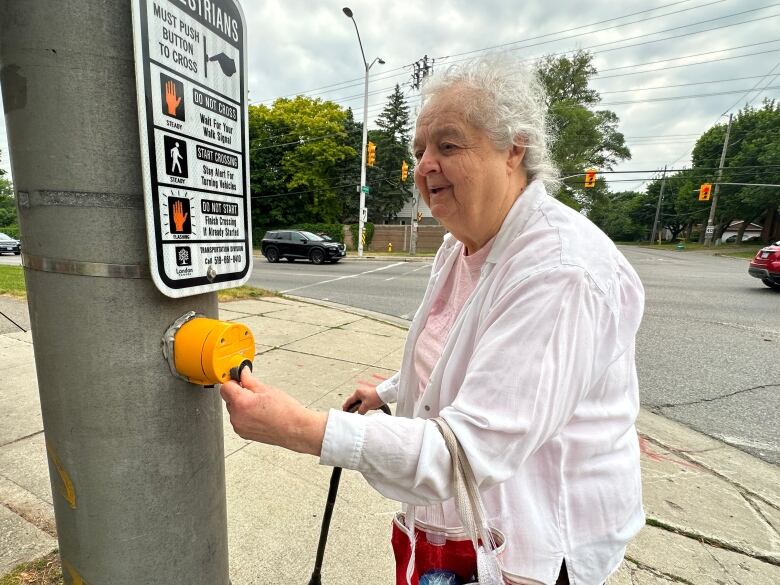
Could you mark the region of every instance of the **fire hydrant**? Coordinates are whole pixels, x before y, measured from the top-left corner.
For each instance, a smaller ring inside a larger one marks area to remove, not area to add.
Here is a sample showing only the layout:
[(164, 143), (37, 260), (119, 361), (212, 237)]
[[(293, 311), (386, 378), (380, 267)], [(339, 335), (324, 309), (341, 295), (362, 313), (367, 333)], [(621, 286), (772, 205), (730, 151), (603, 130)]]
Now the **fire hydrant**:
[(388, 252), (392, 252), (392, 242), (389, 242), (387, 245), (387, 250)]

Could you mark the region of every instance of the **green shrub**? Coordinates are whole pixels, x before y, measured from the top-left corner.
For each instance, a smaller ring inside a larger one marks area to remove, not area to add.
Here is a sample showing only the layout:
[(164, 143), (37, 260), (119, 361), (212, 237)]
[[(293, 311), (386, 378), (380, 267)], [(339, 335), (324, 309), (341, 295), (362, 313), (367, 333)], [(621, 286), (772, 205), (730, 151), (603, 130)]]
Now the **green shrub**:
[[(364, 249), (370, 249), (370, 248), (374, 233), (374, 223), (364, 223), (365, 238), (365, 242)], [(349, 227), (352, 237), (353, 246), (353, 250), (358, 250), (358, 232), (359, 224), (351, 224)]]
[(292, 229), (307, 231), (317, 234), (323, 233), (329, 236), (332, 240), (343, 243), (344, 242), (343, 225), (341, 224), (313, 223), (296, 224)]
[(18, 225), (10, 225), (6, 226), (0, 227), (0, 232), (5, 234), (12, 238), (20, 239), (20, 231)]
[(305, 223), (292, 226), (279, 226), (271, 228), (253, 230), (253, 247), (259, 248), (262, 239), (266, 231), (281, 230), (295, 230), (308, 231), (317, 234), (323, 233), (327, 235), (335, 241), (344, 243), (343, 224), (313, 223)]

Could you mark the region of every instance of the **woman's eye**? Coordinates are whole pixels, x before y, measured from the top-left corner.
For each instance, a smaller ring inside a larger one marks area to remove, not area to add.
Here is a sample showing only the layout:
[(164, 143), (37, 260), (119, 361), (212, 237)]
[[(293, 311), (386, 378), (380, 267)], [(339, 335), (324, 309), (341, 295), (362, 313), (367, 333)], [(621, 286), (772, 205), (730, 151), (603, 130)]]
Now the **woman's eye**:
[(454, 151), (457, 147), (453, 144), (449, 143), (445, 143), (440, 146), (442, 152), (450, 152)]
[(420, 161), (423, 155), (423, 152), (421, 151), (415, 151), (414, 154), (414, 158), (418, 161)]

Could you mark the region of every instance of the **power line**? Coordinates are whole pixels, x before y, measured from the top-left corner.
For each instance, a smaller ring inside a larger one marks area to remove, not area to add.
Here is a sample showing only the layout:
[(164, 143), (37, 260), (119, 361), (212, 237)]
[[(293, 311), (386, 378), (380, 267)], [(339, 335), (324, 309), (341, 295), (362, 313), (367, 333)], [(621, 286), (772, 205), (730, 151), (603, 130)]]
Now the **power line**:
[[(745, 95), (740, 98), (731, 106), (725, 110), (721, 117), (723, 116), (736, 106), (741, 100), (745, 98), (756, 89), (761, 82), (763, 78), (770, 76), (780, 65), (780, 61), (778, 61), (771, 70), (760, 79)], [(775, 77), (767, 83), (771, 83), (778, 77), (775, 74)], [(767, 88), (766, 86), (758, 93), (765, 91)]]
[[(628, 38), (592, 46), (589, 48), (594, 48), (645, 37), (653, 35), (689, 27), (730, 17), (771, 7), (778, 6), (778, 4), (768, 6), (718, 18), (706, 20), (691, 24), (672, 28)], [(691, 36), (744, 24), (765, 20), (779, 16), (780, 14), (773, 14), (763, 17), (724, 25), (687, 33), (685, 36)], [(590, 51), (591, 54), (598, 54), (638, 46), (680, 38), (682, 35), (674, 35), (667, 37), (633, 44), (622, 47), (616, 47), (599, 51)]]
[[(607, 76), (600, 75), (601, 73), (637, 67), (686, 59), (745, 48), (774, 43), (780, 41), (780, 39), (773, 39), (775, 40), (766, 41), (722, 49), (669, 58), (638, 64), (631, 64), (627, 65), (602, 69), (592, 78), (608, 78), (617, 77), (621, 75)], [(716, 62), (722, 59), (716, 59), (714, 60), (703, 61), (699, 63)], [(749, 56), (763, 53), (751, 53), (742, 56)], [(694, 65), (698, 63), (682, 65), (685, 66)], [(654, 69), (649, 71), (657, 71), (663, 69)], [(739, 58), (740, 56), (733, 56), (732, 58)], [(666, 66), (663, 70), (667, 70)]]
[[(710, 126), (711, 127), (718, 122), (719, 119), (732, 109), (745, 97), (750, 94), (752, 90), (748, 92), (744, 96), (740, 98), (714, 121)], [(695, 147), (695, 143), (694, 145), (682, 155), (675, 160), (672, 164), (676, 164), (679, 160), (691, 154)], [(777, 67), (780, 66), (780, 62), (779, 62), (763, 77), (767, 77), (772, 74)], [(761, 93), (770, 87), (766, 85), (756, 97)], [(754, 90), (761, 82), (761, 80), (754, 85)], [(767, 83), (772, 83), (773, 79)]]
[[(560, 56), (581, 51), (588, 51), (592, 54), (596, 54), (629, 48), (679, 38), (683, 36), (691, 36), (713, 31), (758, 21), (765, 20), (779, 15), (775, 14), (736, 23), (732, 23), (688, 33), (684, 35), (681, 34), (650, 41), (645, 41), (624, 46), (605, 49), (598, 51), (589, 51), (592, 49), (606, 46), (677, 30), (688, 28), (702, 24), (741, 15), (750, 12), (762, 10), (780, 5), (780, 3), (731, 14), (725, 16), (701, 21), (693, 23), (661, 30), (621, 39), (616, 41), (611, 41), (577, 49), (570, 50), (543, 56), (531, 57), (524, 60), (526, 62), (535, 61), (541, 58)], [(453, 63), (462, 61), (468, 59), (454, 60)], [(519, 47), (511, 50), (517, 50), (528, 47)]]
[(653, 135), (633, 135), (625, 136), (625, 138), (631, 137), (632, 138), (650, 138), (667, 137), (690, 136), (699, 136), (699, 133), (689, 133), (687, 134), (675, 134)]
[(715, 80), (711, 80), (678, 84), (659, 86), (636, 88), (621, 90), (599, 91), (600, 96), (601, 95), (620, 93), (631, 93), (641, 91), (646, 91), (690, 86), (711, 84), (716, 83), (724, 83), (734, 81), (762, 78), (763, 79), (767, 75), (757, 75), (755, 76), (743, 77)]
[[(655, 72), (707, 64), (778, 52), (780, 48), (734, 56), (708, 60), (692, 63), (664, 67), (640, 71), (636, 71), (606, 76), (598, 74), (592, 77), (593, 80), (607, 79)], [(758, 45), (766, 44), (780, 41), (778, 38), (777, 40), (769, 41), (703, 53), (666, 59), (644, 63), (640, 63), (602, 70), (603, 71), (610, 71), (620, 69), (641, 67), (646, 65), (662, 63), (676, 60), (680, 60), (697, 56), (733, 50)], [(419, 95), (414, 98), (409, 100), (409, 104), (420, 100)], [(376, 108), (378, 104), (371, 104), (370, 110)], [(362, 108), (353, 111), (360, 112)]]
[[(597, 105), (618, 105), (637, 104), (698, 98), (732, 94), (746, 92), (744, 89), (733, 90), (720, 92), (701, 93), (681, 96), (673, 96), (654, 98), (647, 98), (640, 100), (630, 100), (610, 102), (601, 102)], [(635, 88), (624, 90), (599, 92), (602, 94), (624, 93), (663, 89), (694, 85), (703, 85), (713, 83), (720, 83), (747, 79), (764, 78), (771, 74), (780, 65), (779, 61), (769, 73), (761, 76), (756, 76), (718, 80), (662, 86), (657, 86), (649, 88)], [(321, 140), (336, 136), (350, 135), (360, 131), (350, 132), (341, 132), (311, 137), (301, 137), (294, 141), (264, 146), (250, 147), (251, 151), (261, 150), (291, 145), (302, 144), (314, 141)], [(761, 91), (780, 88), (780, 86), (764, 86)], [(757, 84), (747, 92), (752, 92), (759, 85)], [(691, 134), (685, 136), (698, 136), (698, 134)], [(665, 138), (673, 135), (664, 136), (659, 136)], [(650, 144), (645, 142), (638, 145)], [(375, 106), (370, 109), (376, 111)], [(670, 144), (668, 142), (658, 144)]]
[[(261, 103), (272, 102), (277, 99), (299, 95), (310, 94), (314, 94), (323, 90), (335, 90), (339, 86), (344, 86), (337, 89), (345, 89), (349, 87), (356, 87), (362, 84), (364, 78), (360, 77), (330, 84), (309, 90), (296, 92), (273, 98), (265, 98), (252, 103)], [(613, 21), (673, 6), (691, 1), (692, 0), (683, 0), (676, 2), (650, 9), (632, 13), (625, 15), (601, 21), (594, 22), (577, 28), (586, 28)], [(404, 73), (389, 74), (396, 71), (400, 71), (412, 66), (413, 62), (405, 65), (389, 70), (373, 78), (374, 81), (382, 80), (403, 75)], [(570, 28), (523, 40), (508, 44), (515, 44), (549, 36), (557, 35), (574, 30), (576, 28)], [(469, 53), (486, 51), (500, 46), (483, 48), (467, 52), (439, 58), (445, 59)], [(601, 29), (599, 32), (603, 32), (631, 24), (635, 24), (635, 21)], [(705, 7), (725, 0), (717, 0), (717, 1), (686, 9), (684, 10), (692, 10)], [(642, 20), (645, 21), (664, 17), (681, 11), (657, 15)], [(572, 38), (592, 34), (591, 32), (585, 32), (566, 38)], [(547, 43), (566, 39), (556, 39)]]
[[(723, 83), (735, 81), (765, 78), (767, 74), (751, 76), (695, 82), (658, 86), (634, 88), (622, 90), (618, 90), (598, 91), (600, 95), (620, 93), (629, 93), (641, 91), (646, 91), (662, 89), (719, 83)], [(340, 102), (363, 99), (364, 95), (363, 93), (345, 97), (337, 98)], [(393, 90), (396, 86), (392, 86), (368, 93), (369, 96), (379, 94), (389, 90)], [(776, 40), (767, 42), (778, 42), (780, 39)], [(592, 79), (598, 79), (595, 75)], [(765, 43), (755, 43), (758, 44), (767, 44)], [(780, 51), (780, 47), (776, 50)]]
[[(672, 31), (691, 27), (706, 23), (733, 17), (748, 13), (766, 9), (780, 5), (780, 3), (754, 9), (742, 11), (721, 17), (705, 20), (685, 25), (662, 30), (624, 39), (589, 46), (578, 50), (587, 50), (621, 42), (627, 41)], [(592, 51), (592, 54), (596, 54), (610, 51), (619, 50), (641, 45), (679, 38), (681, 35), (676, 35), (674, 36), (668, 37), (661, 39), (657, 39), (640, 43), (631, 44), (620, 47), (614, 47), (610, 49), (605, 49), (601, 51)], [(778, 15), (768, 15), (770, 16), (740, 22), (738, 23), (734, 23), (693, 32), (688, 34), (693, 35), (729, 27), (767, 19)], [(388, 79), (402, 75), (404, 73), (399, 73), (394, 75), (386, 75), (382, 77), (376, 77), (375, 80), (384, 79)], [(318, 89), (334, 88), (348, 82), (339, 82), (341, 83), (332, 84)], [(605, 79), (611, 77), (617, 77), (615, 76), (594, 76), (594, 79), (598, 78)], [(406, 65), (390, 71), (396, 71), (403, 70), (410, 65)], [(565, 52), (558, 53), (548, 56), (562, 55), (575, 51), (567, 51)], [(348, 87), (353, 87), (359, 85), (359, 83), (353, 85), (341, 87), (338, 89), (345, 89)], [(732, 49), (725, 49), (720, 51), (713, 51), (709, 53), (720, 52)], [(627, 16), (609, 19), (610, 20), (616, 20), (620, 18), (624, 18)], [(541, 36), (547, 36), (559, 33), (550, 33), (546, 35)], [(614, 68), (608, 70), (616, 70), (624, 67)], [(752, 46), (760, 44), (767, 44), (765, 43), (755, 43), (757, 44), (747, 46)], [(351, 81), (359, 81), (359, 77), (354, 80), (348, 80)], [(288, 96), (297, 95), (301, 95), (300, 94), (288, 94)], [(679, 58), (664, 60), (667, 61), (675, 60)], [(659, 15), (655, 17), (649, 17), (654, 18), (667, 15)], [(641, 72), (632, 72), (631, 74), (643, 73)], [(698, 8), (707, 5), (703, 5), (693, 8)], [(316, 90), (312, 90), (306, 93), (311, 93)], [(647, 12), (652, 11), (653, 9), (646, 11)], [(517, 47), (520, 48), (528, 48), (527, 47)], [(731, 57), (735, 59), (740, 57)], [(529, 59), (529, 60), (538, 59), (538, 58)], [(616, 28), (619, 26), (611, 27), (612, 28)], [(777, 42), (775, 41), (767, 41), (770, 42)]]
[[(451, 58), (481, 52), (489, 51), (529, 41), (565, 33), (590, 27), (657, 10), (685, 2), (677, 2), (668, 5), (641, 11), (581, 26), (571, 28), (556, 32), (528, 38), (521, 41), (515, 41), (441, 57), (441, 59)], [(687, 11), (694, 10), (715, 4), (720, 3), (725, 0), (718, 0), (704, 4), (646, 18), (616, 25), (599, 30), (598, 32), (602, 32), (630, 25)], [(587, 35), (593, 34), (592, 30), (565, 37), (553, 39), (539, 43), (535, 43), (512, 49), (517, 50), (551, 43)]]
[[(310, 90), (296, 92), (271, 98), (265, 98), (252, 103), (260, 103), (273, 102), (277, 100), (301, 95), (312, 94), (330, 88), (334, 88), (342, 85), (346, 86), (338, 89), (344, 89), (361, 85), (364, 80), (363, 76), (323, 86)], [(388, 74), (395, 71), (403, 70), (412, 65), (412, 63), (407, 64), (384, 72), (384, 77), (380, 74), (373, 77), (374, 81), (398, 76), (402, 74), (397, 74), (390, 76)], [(354, 83), (354, 85), (345, 85), (346, 84), (351, 84)]]
[[(744, 88), (739, 90), (705, 93), (693, 94), (680, 96), (676, 96), (653, 98), (647, 98), (642, 100), (634, 101), (599, 102), (599, 105), (607, 106), (631, 104), (640, 104), (667, 101), (673, 101), (685, 99), (689, 99), (724, 95), (728, 95), (745, 92)], [(780, 89), (780, 86), (767, 86), (761, 89), (763, 91), (769, 89)]]

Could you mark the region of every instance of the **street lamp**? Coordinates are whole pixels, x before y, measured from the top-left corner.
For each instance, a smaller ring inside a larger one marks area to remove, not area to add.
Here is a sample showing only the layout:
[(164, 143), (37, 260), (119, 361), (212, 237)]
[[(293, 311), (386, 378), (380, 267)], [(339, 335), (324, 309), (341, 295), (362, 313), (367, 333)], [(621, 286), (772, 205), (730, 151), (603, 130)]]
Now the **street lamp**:
[(360, 200), (358, 230), (358, 256), (363, 257), (364, 225), (367, 219), (367, 211), (365, 207), (365, 197), (367, 189), (366, 182), (366, 161), (367, 139), (368, 86), (369, 80), (369, 71), (376, 62), (380, 64), (386, 63), (381, 58), (377, 57), (369, 64), (366, 59), (357, 25), (350, 7), (344, 7), (343, 11), (346, 16), (351, 19), (355, 27), (359, 43), (365, 70), (363, 121), (362, 146)]

